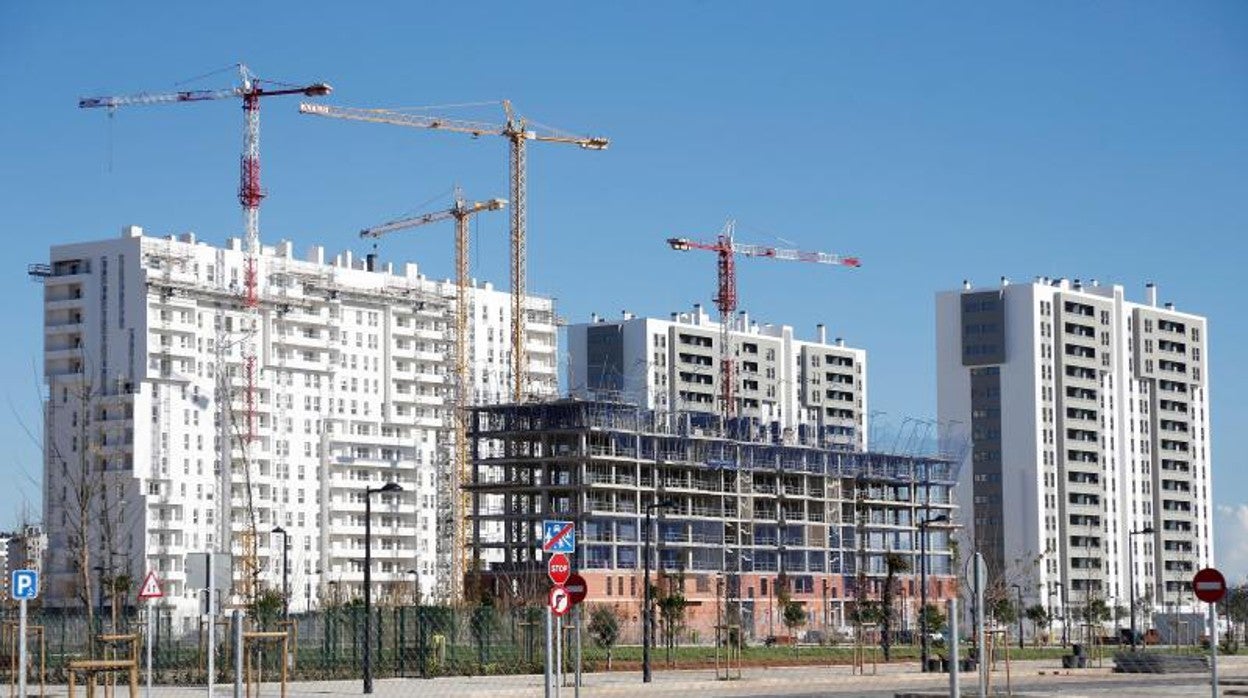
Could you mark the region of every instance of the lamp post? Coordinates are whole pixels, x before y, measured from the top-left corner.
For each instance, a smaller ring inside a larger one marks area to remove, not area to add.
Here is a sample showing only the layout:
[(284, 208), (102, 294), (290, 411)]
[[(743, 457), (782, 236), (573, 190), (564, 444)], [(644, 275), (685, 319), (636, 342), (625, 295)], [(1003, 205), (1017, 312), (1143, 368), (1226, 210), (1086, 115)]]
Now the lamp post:
[(282, 582), (283, 604), (283, 618), (289, 620), (289, 597), (290, 597), (288, 568), (289, 538), (287, 531), (280, 525), (272, 529), (271, 533), (282, 535)]
[(668, 499), (645, 505), (644, 581), (643, 622), (643, 682), (648, 683), (652, 681), (650, 652), (653, 641), (653, 615), (650, 580), (651, 556), (651, 542), (652, 512), (658, 508), (666, 508), (675, 506), (675, 502)]
[(1131, 648), (1133, 652), (1137, 650), (1136, 593), (1134, 557), (1134, 548), (1133, 537), (1137, 535), (1152, 535), (1155, 531), (1152, 526), (1147, 526), (1139, 530), (1129, 532), (1128, 551), (1129, 557), (1130, 579), (1130, 614)]
[(1060, 606), (1062, 614), (1062, 636), (1061, 641), (1064, 648), (1068, 644), (1068, 618), (1065, 589), (1064, 583), (1057, 581), (1053, 585), (1062, 590), (1058, 596)]
[(420, 586), (418, 572), (416, 569), (410, 569), (405, 572), (412, 576), (413, 584), (413, 602), (414, 606), (419, 607), (421, 599), (420, 598)]
[(1018, 627), (1018, 641), (1020, 650), (1024, 650), (1023, 603), (1023, 598), (1020, 584), (1014, 583), (1010, 585), (1017, 591), (1017, 605), (1016, 612)]
[(371, 495), (375, 493), (387, 493), (402, 492), (402, 487), (394, 482), (389, 482), (378, 488), (372, 488), (366, 487), (365, 495), (364, 586), (364, 613), (363, 672), (363, 693), (370, 695), (373, 691), (373, 685), (371, 647)]
[[(96, 565), (91, 568), (97, 573), (98, 596), (97, 599), (97, 617), (99, 632), (103, 633), (104, 624), (103, 619), (105, 592), (104, 585), (105, 581), (104, 577), (105, 567)], [(93, 628), (90, 632), (96, 632)], [(87, 592), (89, 596), (89, 588)]]
[(929, 631), (927, 623), (927, 540), (928, 527), (934, 523), (948, 522), (949, 516), (943, 514), (938, 516), (926, 519), (918, 523), (920, 535), (920, 613), (919, 617), (921, 638), (921, 672), (928, 672), (929, 646)]

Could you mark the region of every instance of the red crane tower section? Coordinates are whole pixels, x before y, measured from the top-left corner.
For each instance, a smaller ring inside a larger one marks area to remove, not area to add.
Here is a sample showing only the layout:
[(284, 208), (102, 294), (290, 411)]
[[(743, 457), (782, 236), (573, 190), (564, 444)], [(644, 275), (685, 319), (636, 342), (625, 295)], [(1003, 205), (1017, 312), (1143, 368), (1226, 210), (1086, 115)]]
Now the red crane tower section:
[(720, 315), (720, 386), (721, 414), (726, 419), (734, 416), (736, 410), (735, 395), (735, 367), (730, 349), (729, 330), (738, 299), (735, 266), (735, 255), (853, 267), (860, 267), (862, 262), (857, 258), (822, 252), (813, 252), (737, 243), (733, 239), (733, 224), (731, 220), (713, 242), (703, 242), (686, 238), (668, 238), (667, 243), (676, 251), (703, 250), (717, 253), (718, 289), (714, 300)]
[[(239, 64), (240, 86), (215, 90), (196, 90), (165, 93), (140, 93), (131, 95), (91, 97), (79, 99), (79, 108), (107, 108), (111, 111), (122, 106), (167, 104), (241, 98), (245, 115), (243, 144), (238, 198), (243, 208), (247, 257), (245, 275), (245, 301), (251, 320), (248, 331), (254, 335), (258, 304), (257, 261), (260, 253), (259, 230), (259, 206), (265, 195), (260, 183), (259, 128), (260, 97), (292, 95), (313, 96), (327, 96), (333, 89), (324, 82), (298, 86), (260, 80), (249, 71), (245, 65)], [(256, 358), (254, 339), (247, 339), (244, 348), (244, 361), (248, 387), (246, 396), (247, 412), (246, 439), (248, 443), (255, 439), (255, 392)]]

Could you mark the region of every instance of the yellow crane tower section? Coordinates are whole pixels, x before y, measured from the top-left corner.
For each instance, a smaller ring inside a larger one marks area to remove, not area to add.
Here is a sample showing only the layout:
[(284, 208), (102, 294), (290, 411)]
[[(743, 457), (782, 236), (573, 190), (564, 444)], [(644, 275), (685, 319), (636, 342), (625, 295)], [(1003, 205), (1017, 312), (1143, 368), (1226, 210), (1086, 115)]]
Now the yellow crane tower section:
[(319, 116), (454, 132), (473, 136), (496, 135), (508, 139), (511, 144), (509, 170), (511, 206), (511, 267), (512, 317), (512, 395), (516, 402), (525, 401), (528, 391), (528, 368), (525, 341), (525, 307), (527, 264), (526, 222), (527, 214), (527, 181), (526, 146), (528, 141), (569, 144), (590, 150), (605, 150), (609, 144), (608, 138), (574, 135), (534, 124), (513, 112), (510, 101), (503, 100), (506, 122), (502, 124), (450, 119), (426, 114), (384, 109), (358, 108), (301, 103), (299, 112)]
[(469, 459), (467, 441), (467, 410), (473, 382), (469, 364), (468, 346), (469, 290), (469, 219), (480, 212), (500, 210), (507, 205), (506, 199), (496, 198), (481, 202), (467, 203), (457, 186), (454, 205), (448, 209), (395, 220), (360, 231), (360, 238), (375, 239), (391, 233), (452, 219), (456, 222), (455, 259), (457, 292), (456, 297), (455, 334), (453, 345), (455, 378), (454, 443), (454, 459), (451, 465), (453, 529), (451, 599), (462, 599), (468, 566), (469, 542), (467, 536), (470, 501), (465, 486), (469, 481)]

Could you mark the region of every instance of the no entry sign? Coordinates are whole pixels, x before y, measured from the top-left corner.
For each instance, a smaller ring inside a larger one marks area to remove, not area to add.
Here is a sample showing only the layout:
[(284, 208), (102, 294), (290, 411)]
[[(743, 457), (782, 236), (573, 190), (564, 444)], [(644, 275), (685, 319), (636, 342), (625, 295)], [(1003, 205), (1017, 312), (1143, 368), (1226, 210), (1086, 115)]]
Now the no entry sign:
[(556, 585), (562, 586), (567, 582), (571, 573), (571, 568), (569, 558), (565, 555), (561, 553), (556, 553), (549, 558), (548, 565), (548, 574), (552, 582)]
[(1227, 585), (1224, 577), (1216, 568), (1205, 568), (1195, 574), (1192, 584), (1194, 592), (1197, 598), (1208, 603), (1215, 603), (1221, 600), (1227, 591)]
[(569, 594), (572, 605), (580, 604), (587, 597), (587, 584), (585, 579), (579, 574), (572, 574), (564, 586), (567, 590)]

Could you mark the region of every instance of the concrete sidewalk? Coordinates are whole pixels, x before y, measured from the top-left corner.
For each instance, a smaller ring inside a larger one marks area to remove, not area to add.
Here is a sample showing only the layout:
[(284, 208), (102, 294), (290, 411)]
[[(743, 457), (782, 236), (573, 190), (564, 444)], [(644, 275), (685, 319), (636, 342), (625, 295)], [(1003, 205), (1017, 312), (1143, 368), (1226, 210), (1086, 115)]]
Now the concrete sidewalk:
[[(717, 681), (713, 670), (690, 670), (654, 671), (652, 684), (642, 684), (640, 671), (584, 674), (581, 696), (708, 696), (855, 695), (901, 691), (946, 692), (949, 675), (919, 673), (914, 663), (879, 665), (873, 676), (869, 665), (865, 676), (853, 674), (847, 665), (758, 668), (744, 669), (741, 680)], [(1107, 660), (1103, 669), (1063, 670), (1055, 660), (1031, 660), (1011, 663), (1011, 683), (1016, 687), (1025, 682), (1027, 694), (1094, 695), (1135, 695), (1138, 691), (1127, 686), (1153, 680), (1149, 676), (1112, 674), (1112, 662)], [(383, 698), (406, 696), (431, 696), (450, 698), (481, 696), (492, 698), (534, 697), (543, 695), (542, 675), (451, 677), (432, 679), (377, 679), (374, 694)], [(362, 682), (355, 680), (292, 683), (288, 688), (288, 698), (319, 698), (323, 696), (354, 696), (362, 694)], [(151, 695), (158, 698), (187, 698), (206, 695), (205, 687), (154, 687)], [(1220, 675), (1227, 677), (1248, 675), (1248, 657), (1220, 658)], [(992, 675), (993, 694), (1005, 687), (1006, 679), (1003, 661)], [(1195, 685), (1203, 683), (1207, 695), (1209, 677), (1196, 674), (1169, 678)], [(280, 690), (276, 684), (264, 683), (258, 695), (267, 698), (279, 698)], [(230, 698), (233, 694), (232, 685), (217, 686), (216, 698)], [(963, 689), (975, 687), (975, 674), (963, 675)], [(49, 687), (49, 696), (66, 696), (64, 686)], [(564, 687), (560, 698), (573, 698), (574, 688)], [(1187, 695), (1182, 691), (1168, 691), (1168, 695)], [(128, 692), (121, 688), (115, 695), (121, 698)], [(38, 685), (33, 685), (31, 695), (37, 695)]]

